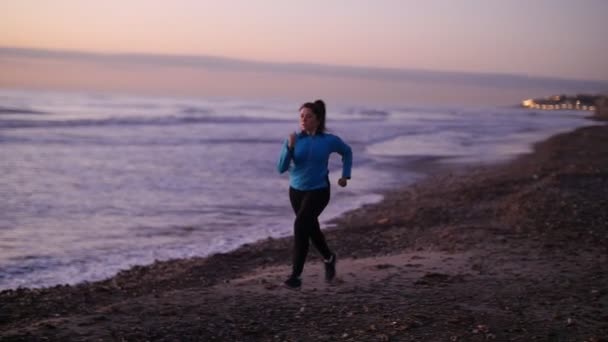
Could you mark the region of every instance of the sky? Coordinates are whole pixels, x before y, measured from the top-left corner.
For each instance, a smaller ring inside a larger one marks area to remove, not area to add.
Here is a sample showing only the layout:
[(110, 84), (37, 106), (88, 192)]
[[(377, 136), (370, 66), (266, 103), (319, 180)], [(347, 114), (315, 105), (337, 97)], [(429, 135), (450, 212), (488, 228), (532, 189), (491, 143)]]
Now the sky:
[[(0, 88), (23, 87), (76, 88), (210, 95), (308, 95), (310, 87), (343, 97), (365, 94), (380, 101), (390, 99), (387, 93), (412, 92), (421, 78), (406, 80), (413, 71), (429, 72), (420, 94), (430, 97), (442, 87), (443, 91), (454, 90), (454, 75), (467, 78), (471, 75), (516, 75), (521, 83), (513, 89), (505, 90), (504, 83), (498, 87), (504, 94), (514, 93), (529, 78), (592, 81), (588, 83), (566, 82), (561, 88), (571, 91), (608, 88), (608, 1), (602, 0), (425, 0), (309, 0), (305, 1), (251, 0), (204, 1), (198, 0), (102, 0), (3, 0), (0, 4)], [(439, 77), (441, 71), (449, 79), (429, 85)], [(539, 84), (527, 84), (527, 88), (539, 88)], [(386, 77), (394, 70), (399, 77)], [(475, 85), (484, 87), (484, 77)], [(544, 91), (560, 91), (557, 86)], [(375, 76), (364, 80), (362, 74)]]

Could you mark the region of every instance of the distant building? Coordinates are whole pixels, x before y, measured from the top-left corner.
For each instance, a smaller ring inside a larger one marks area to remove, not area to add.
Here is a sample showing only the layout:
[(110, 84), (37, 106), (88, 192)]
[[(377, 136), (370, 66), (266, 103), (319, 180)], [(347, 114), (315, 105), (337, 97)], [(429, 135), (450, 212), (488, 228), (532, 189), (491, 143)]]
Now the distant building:
[(599, 117), (603, 118), (608, 119), (608, 94), (601, 96), (597, 99), (595, 103), (596, 111), (596, 115)]
[(525, 108), (531, 108), (543, 110), (581, 110), (596, 111), (596, 101), (606, 97), (599, 95), (594, 95), (580, 94), (575, 96), (559, 95), (551, 96), (547, 98), (533, 99), (526, 99), (520, 104)]

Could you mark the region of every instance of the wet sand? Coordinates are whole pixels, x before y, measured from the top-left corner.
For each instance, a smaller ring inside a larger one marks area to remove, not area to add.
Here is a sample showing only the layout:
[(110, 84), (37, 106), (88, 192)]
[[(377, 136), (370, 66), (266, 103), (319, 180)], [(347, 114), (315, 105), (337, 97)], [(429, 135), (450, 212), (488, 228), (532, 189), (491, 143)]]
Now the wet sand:
[(326, 238), (338, 255), (338, 277), (330, 284), (324, 282), (321, 260), (312, 248), (299, 291), (280, 286), (290, 269), (290, 239), (271, 239), (245, 246), (233, 252), (202, 258), (166, 261), (125, 271), (106, 281), (72, 286), (11, 290), (0, 293), (0, 341), (392, 341), (607, 341), (608, 323), (608, 126), (596, 125), (553, 137), (535, 146), (535, 152), (498, 165), (457, 168), (443, 167), (417, 184), (389, 192), (384, 201), (352, 211), (333, 221), (336, 226), (326, 230)]

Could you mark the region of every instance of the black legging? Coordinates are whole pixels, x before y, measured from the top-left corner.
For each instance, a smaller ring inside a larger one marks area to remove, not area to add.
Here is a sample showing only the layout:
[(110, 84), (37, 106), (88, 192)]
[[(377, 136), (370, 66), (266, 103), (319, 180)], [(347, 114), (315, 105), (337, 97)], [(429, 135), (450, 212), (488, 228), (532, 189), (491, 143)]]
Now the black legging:
[(301, 275), (308, 252), (310, 239), (315, 247), (326, 260), (331, 257), (331, 252), (327, 244), (324, 236), (320, 229), (318, 218), (328, 203), (330, 198), (330, 187), (321, 189), (308, 191), (301, 191), (290, 187), (290, 201), (296, 217), (294, 225), (293, 274), (291, 275), (297, 276)]

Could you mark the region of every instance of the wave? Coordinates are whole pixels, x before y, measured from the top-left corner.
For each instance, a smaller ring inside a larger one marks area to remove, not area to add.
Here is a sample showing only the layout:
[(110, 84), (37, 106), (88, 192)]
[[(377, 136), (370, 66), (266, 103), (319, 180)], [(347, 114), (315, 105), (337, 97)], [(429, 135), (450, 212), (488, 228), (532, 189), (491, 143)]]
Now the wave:
[(131, 117), (117, 118), (95, 119), (59, 120), (24, 120), (14, 119), (0, 120), (0, 129), (5, 128), (32, 128), (79, 127), (112, 126), (125, 126), (174, 125), (195, 124), (214, 123), (231, 124), (254, 123), (274, 123), (292, 121), (287, 119), (267, 118), (257, 118), (237, 116), (230, 117), (208, 116), (167, 116), (169, 117), (145, 118), (137, 118)]
[(5, 107), (0, 107), (0, 114), (33, 114), (37, 115), (44, 114), (50, 114), (46, 112), (45, 112), (28, 109), (23, 108)]
[(184, 107), (181, 111), (181, 113), (186, 114), (191, 114), (189, 115), (196, 114), (200, 114), (207, 115), (212, 114), (215, 112), (211, 109), (192, 106), (187, 106), (189, 107)]
[[(99, 119), (46, 120), (0, 119), (0, 129), (29, 128), (57, 128), (107, 126), (156, 126), (215, 123), (226, 124), (240, 124), (253, 123), (260, 124), (293, 122), (295, 118), (289, 117), (280, 118), (276, 117), (229, 116), (213, 116), (211, 110), (193, 107), (183, 109), (180, 114), (186, 114), (186, 115), (155, 117), (114, 117)], [(389, 115), (389, 112), (379, 111), (366, 111), (357, 114), (362, 116), (348, 118), (349, 121), (375, 121), (383, 118)]]
[(358, 115), (372, 117), (385, 117), (391, 115), (390, 111), (383, 110), (377, 109), (355, 108), (349, 108), (342, 111), (342, 113), (346, 115)]
[(193, 139), (183, 138), (172, 140), (162, 139), (164, 140), (144, 139), (124, 139), (120, 140), (113, 138), (75, 137), (71, 136), (66, 138), (58, 137), (44, 137), (36, 136), (26, 137), (4, 136), (0, 135), (0, 144), (31, 144), (56, 145), (72, 145), (77, 144), (80, 146), (104, 146), (108, 147), (123, 146), (176, 146), (199, 145), (224, 145), (243, 144), (247, 145), (258, 144), (278, 144), (282, 141), (276, 139), (252, 138), (197, 138)]

